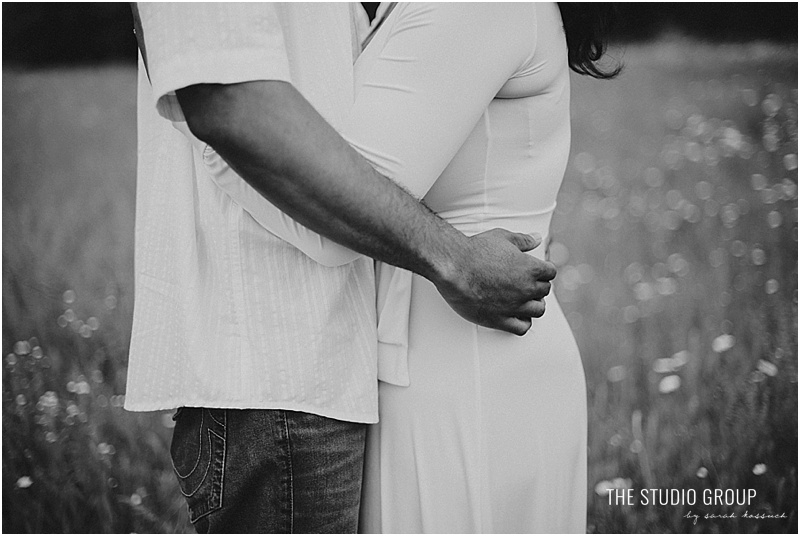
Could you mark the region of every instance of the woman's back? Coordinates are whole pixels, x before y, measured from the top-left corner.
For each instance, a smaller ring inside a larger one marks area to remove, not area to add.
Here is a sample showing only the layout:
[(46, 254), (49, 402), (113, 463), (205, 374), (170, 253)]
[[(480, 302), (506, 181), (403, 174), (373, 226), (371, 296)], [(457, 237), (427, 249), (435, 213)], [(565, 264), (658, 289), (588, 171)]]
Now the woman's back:
[[(569, 83), (566, 43), (556, 4), (493, 4), (489, 7), (401, 5), (391, 13), (356, 65), (356, 116), (369, 104), (373, 120), (366, 122), (368, 133), (358, 129), (346, 128), (346, 135), (391, 177), (425, 199), (432, 210), (469, 236), (499, 226), (513, 231), (546, 233), (569, 153)], [(495, 74), (482, 72), (481, 63), (496, 63), (500, 44), (506, 47), (502, 60), (507, 64)], [(417, 39), (397, 45), (407, 27), (417, 31)], [(442, 37), (458, 21), (462, 35)], [(465, 85), (452, 84), (455, 71), (465, 76)], [(450, 84), (428, 83), (427, 77), (447, 78)], [(462, 118), (475, 117), (467, 132)], [(380, 120), (376, 120), (374, 106), (381, 105)], [(385, 100), (372, 105), (378, 92)], [(431, 115), (417, 119), (425, 107)], [(451, 109), (460, 122), (445, 115)], [(448, 100), (446, 109), (433, 104)], [(468, 48), (476, 40), (484, 46)], [(374, 126), (382, 131), (376, 138)], [(408, 66), (416, 60), (418, 68)], [(438, 49), (434, 54), (425, 47)], [(370, 95), (363, 97), (365, 86)], [(419, 37), (424, 32), (432, 38)]]
[(570, 90), (565, 41), (557, 7), (553, 4), (536, 4), (536, 28), (530, 30), (536, 37), (533, 55), (503, 87), (481, 116), (478, 122), (453, 159), (425, 197), (426, 203), (441, 216), (467, 234), (474, 234), (499, 226), (517, 232), (538, 232), (545, 236), (567, 162), (570, 144), (569, 101)]

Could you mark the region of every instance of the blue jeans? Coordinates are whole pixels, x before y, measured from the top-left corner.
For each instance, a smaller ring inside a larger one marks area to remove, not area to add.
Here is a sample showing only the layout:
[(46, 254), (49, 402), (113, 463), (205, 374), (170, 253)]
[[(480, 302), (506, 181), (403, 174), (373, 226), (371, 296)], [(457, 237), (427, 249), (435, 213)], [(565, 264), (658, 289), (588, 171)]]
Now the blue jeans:
[(190, 520), (199, 533), (356, 533), (358, 523), (366, 425), (335, 420), (305, 413), (280, 410), (234, 410), (184, 407), (178, 410), (171, 448), (174, 469), (189, 507)]

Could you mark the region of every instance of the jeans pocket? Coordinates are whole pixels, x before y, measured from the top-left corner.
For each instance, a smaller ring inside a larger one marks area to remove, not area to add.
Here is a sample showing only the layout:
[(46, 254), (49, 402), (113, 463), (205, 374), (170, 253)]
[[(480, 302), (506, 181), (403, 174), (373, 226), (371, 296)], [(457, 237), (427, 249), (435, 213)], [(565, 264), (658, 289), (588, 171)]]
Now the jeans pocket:
[(199, 519), (222, 507), (222, 493), (225, 467), (226, 441), (226, 410), (184, 407), (175, 415), (176, 421), (170, 450), (174, 471), (178, 479), (182, 494), (186, 497), (189, 509), (190, 522), (194, 523)]

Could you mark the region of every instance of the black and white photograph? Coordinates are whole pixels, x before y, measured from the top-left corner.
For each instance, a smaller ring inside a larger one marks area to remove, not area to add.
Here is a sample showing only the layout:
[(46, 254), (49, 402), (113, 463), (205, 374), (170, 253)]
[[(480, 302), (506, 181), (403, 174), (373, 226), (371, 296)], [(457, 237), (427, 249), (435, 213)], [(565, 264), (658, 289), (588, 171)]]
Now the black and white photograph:
[(798, 212), (798, 4), (794, 2), (581, 3), (577, 2), (218, 2), (82, 3), (4, 2), (2, 6), (3, 533), (283, 533), (691, 534), (798, 533)]

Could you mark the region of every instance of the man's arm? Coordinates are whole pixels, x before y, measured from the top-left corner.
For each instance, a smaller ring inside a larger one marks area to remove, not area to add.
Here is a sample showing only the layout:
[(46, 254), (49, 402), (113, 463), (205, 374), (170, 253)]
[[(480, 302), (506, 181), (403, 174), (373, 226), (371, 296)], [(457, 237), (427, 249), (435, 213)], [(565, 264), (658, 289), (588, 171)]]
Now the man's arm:
[(236, 84), (197, 84), (177, 91), (177, 96), (190, 129), (197, 137), (210, 145), (254, 188), (282, 210), (307, 227), (339, 243), (374, 258), (415, 272), (430, 280), (455, 311), (471, 322), (521, 335), (530, 328), (530, 318), (544, 314), (544, 298), (549, 292), (555, 269), (553, 265), (524, 254), (538, 245), (538, 241), (527, 235), (496, 230), (468, 238), (450, 226), (391, 181), (378, 173), (336, 133), (290, 83), (277, 81), (256, 81)]

